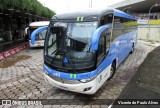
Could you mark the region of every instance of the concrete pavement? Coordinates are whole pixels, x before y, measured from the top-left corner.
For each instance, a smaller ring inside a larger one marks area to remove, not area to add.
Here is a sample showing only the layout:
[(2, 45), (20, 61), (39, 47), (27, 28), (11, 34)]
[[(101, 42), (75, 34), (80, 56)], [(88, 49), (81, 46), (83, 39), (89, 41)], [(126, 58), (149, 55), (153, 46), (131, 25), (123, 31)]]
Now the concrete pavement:
[[(118, 99), (142, 99), (141, 102), (142, 102), (146, 101), (148, 105), (128, 105), (113, 105), (113, 107), (111, 108), (129, 108), (127, 107), (134, 108), (159, 108), (160, 106), (160, 105), (157, 105), (156, 104), (160, 102), (160, 82), (159, 84), (160, 76), (160, 46), (159, 46), (147, 55), (147, 57), (144, 61), (140, 66), (135, 74), (127, 85), (123, 90)], [(150, 105), (148, 103), (150, 101), (152, 101), (153, 104), (153, 101), (155, 105)], [(145, 99), (149, 99), (150, 100), (145, 100)]]
[[(106, 82), (98, 91), (95, 95), (87, 96), (89, 95), (84, 95), (59, 89), (45, 82), (42, 75), (43, 71), (42, 67), (43, 61), (43, 49), (31, 49), (29, 48), (22, 51), (4, 60), (0, 61), (0, 95), (1, 99), (89, 99), (87, 98), (94, 99), (115, 99), (119, 96), (126, 85), (132, 77), (137, 70), (139, 66), (143, 61), (149, 52), (153, 50), (155, 47), (142, 44), (143, 43), (138, 43), (133, 54), (129, 55), (127, 59), (120, 65), (117, 70), (114, 77), (109, 81)], [(32, 107), (39, 107), (39, 108), (43, 107), (64, 108), (64, 107), (73, 108), (83, 108), (81, 107), (88, 108), (105, 108), (109, 106), (107, 105), (79, 105), (75, 104), (69, 105), (64, 105), (56, 104), (58, 105), (40, 106), (23, 106), (23, 107), (27, 108)], [(4, 108), (11, 106), (0, 106)], [(79, 104), (80, 104), (84, 103), (81, 100)], [(15, 106), (21, 108), (22, 106)]]

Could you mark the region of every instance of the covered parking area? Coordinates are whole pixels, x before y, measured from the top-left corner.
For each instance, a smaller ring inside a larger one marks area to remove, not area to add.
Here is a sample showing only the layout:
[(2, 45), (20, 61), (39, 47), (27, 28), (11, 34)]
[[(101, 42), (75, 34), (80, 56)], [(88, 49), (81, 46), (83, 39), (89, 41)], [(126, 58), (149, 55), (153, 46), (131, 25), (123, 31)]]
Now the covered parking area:
[(160, 43), (160, 0), (129, 0), (125, 0), (121, 2), (113, 5), (109, 7), (120, 9), (118, 10), (120, 10), (124, 11), (137, 17), (138, 19), (138, 25), (139, 23), (138, 30), (138, 39), (147, 41), (156, 42)]
[(0, 43), (11, 41), (13, 40), (12, 38), (15, 31), (17, 31), (18, 35), (17, 33), (17, 39), (19, 39), (23, 38), (24, 34), (24, 30), (29, 24), (30, 23), (35, 21), (44, 20), (50, 20), (47, 18), (43, 17), (31, 14), (32, 13), (26, 13), (22, 11), (18, 10), (11, 9), (8, 9), (4, 10), (0, 10)]
[[(160, 19), (160, 0), (125, 0), (121, 2), (110, 6), (110, 7), (119, 9), (120, 10), (127, 12), (136, 16), (139, 18), (144, 18), (142, 19), (149, 18), (149, 10), (151, 14), (150, 15), (150, 19)], [(153, 6), (156, 4), (158, 4), (157, 6)], [(150, 10), (151, 8), (151, 12)]]
[(17, 38), (15, 39), (19, 39), (23, 38), (24, 33), (24, 29), (32, 22), (42, 20), (49, 20), (55, 13), (47, 7), (46, 7), (43, 5), (37, 0), (1, 0), (0, 3), (0, 41), (1, 39), (0, 44), (4, 42), (14, 41), (13, 38), (12, 38), (14, 33), (15, 34), (17, 35), (14, 35)]

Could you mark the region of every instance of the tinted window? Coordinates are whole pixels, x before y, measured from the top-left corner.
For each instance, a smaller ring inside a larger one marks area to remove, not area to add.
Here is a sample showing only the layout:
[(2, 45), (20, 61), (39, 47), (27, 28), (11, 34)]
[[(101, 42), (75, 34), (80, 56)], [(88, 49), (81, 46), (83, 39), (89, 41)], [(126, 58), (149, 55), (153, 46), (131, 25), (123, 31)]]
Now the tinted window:
[(104, 58), (105, 50), (105, 36), (101, 36), (99, 40), (98, 49), (98, 53), (97, 51), (98, 54), (97, 59), (98, 65), (100, 61)]
[(113, 14), (108, 14), (106, 15), (101, 18), (100, 25), (101, 27), (103, 25), (112, 23), (113, 18)]
[(121, 35), (125, 34), (124, 33), (124, 30), (123, 19), (119, 17), (115, 17), (114, 20), (113, 24), (113, 28), (112, 41), (113, 41)]
[(125, 28), (125, 33), (128, 33), (133, 31), (137, 29), (137, 24), (138, 26), (137, 21), (132, 20), (128, 19), (124, 19), (123, 22), (123, 24)]

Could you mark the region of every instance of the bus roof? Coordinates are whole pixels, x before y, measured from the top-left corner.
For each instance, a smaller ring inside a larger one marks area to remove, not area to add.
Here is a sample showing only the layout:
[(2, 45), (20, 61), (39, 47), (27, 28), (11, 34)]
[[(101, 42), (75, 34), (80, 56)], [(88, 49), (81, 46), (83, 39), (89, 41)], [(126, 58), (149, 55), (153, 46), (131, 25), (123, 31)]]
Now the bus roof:
[(97, 16), (97, 19), (103, 16), (108, 13), (114, 13), (115, 16), (123, 17), (129, 19), (136, 20), (136, 18), (124, 12), (120, 11), (116, 9), (110, 8), (105, 8), (101, 9), (103, 8), (100, 8), (96, 9), (92, 9), (80, 11), (67, 13), (54, 15), (52, 18), (52, 20), (77, 20), (77, 17), (89, 18), (91, 20), (95, 18), (95, 21)]
[(49, 21), (39, 21), (35, 22), (30, 23), (29, 27), (30, 25), (30, 27), (33, 26), (39, 27), (42, 26), (48, 26), (49, 25)]

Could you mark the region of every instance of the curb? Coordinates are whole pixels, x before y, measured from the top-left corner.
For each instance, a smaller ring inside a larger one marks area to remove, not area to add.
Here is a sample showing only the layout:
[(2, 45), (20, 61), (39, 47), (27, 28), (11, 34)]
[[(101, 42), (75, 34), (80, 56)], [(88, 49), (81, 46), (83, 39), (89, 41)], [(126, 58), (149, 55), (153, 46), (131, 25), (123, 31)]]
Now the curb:
[(140, 42), (144, 44), (149, 46), (156, 47), (160, 46), (160, 44), (159, 43), (155, 44), (151, 44), (151, 43), (139, 40), (137, 41)]
[(17, 53), (26, 48), (29, 47), (29, 43), (27, 42), (26, 42), (22, 44), (21, 45), (14, 48), (10, 49), (7, 51), (0, 53), (0, 61), (10, 56), (15, 54), (16, 53)]

